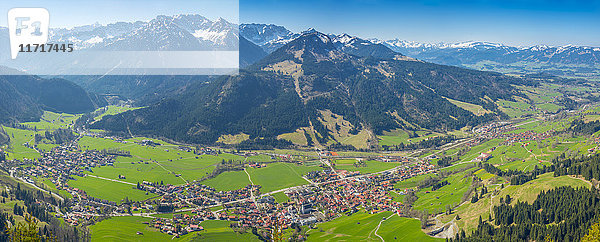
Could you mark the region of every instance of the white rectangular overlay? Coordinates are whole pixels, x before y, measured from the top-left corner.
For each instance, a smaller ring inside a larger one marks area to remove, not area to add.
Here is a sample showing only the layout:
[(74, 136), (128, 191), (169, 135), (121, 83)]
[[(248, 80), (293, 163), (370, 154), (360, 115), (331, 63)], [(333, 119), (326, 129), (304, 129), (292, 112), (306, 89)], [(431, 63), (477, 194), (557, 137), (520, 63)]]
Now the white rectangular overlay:
[[(239, 0), (149, 0), (143, 1), (99, 0), (66, 0), (58, 1), (36, 0), (4, 1), (0, 5), (0, 75), (34, 75), (55, 76), (78, 75), (224, 75), (237, 74), (239, 70)], [(43, 50), (39, 44), (46, 44)], [(55, 48), (47, 50), (51, 44)]]

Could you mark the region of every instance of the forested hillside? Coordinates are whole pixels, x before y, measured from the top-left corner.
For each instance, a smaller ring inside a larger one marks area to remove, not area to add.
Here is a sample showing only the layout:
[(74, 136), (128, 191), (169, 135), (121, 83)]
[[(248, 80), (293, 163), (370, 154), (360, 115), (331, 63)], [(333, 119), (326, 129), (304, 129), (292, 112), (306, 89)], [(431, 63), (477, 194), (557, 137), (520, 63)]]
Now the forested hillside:
[(126, 134), (157, 135), (188, 142), (213, 143), (220, 135), (243, 133), (256, 137), (272, 137), (304, 127), (310, 126), (318, 133), (316, 137), (319, 142), (328, 142), (333, 131), (322, 125), (320, 110), (329, 110), (335, 114), (340, 115), (351, 123), (353, 134), (365, 129), (378, 134), (384, 131), (416, 125), (420, 127), (436, 130), (450, 130), (491, 120), (503, 114), (498, 112), (479, 116), (456, 106), (443, 97), (447, 97), (457, 100), (479, 104), (490, 110), (498, 111), (493, 101), (499, 98), (511, 100), (514, 95), (520, 95), (510, 84), (534, 84), (522, 79), (491, 73), (438, 65), (416, 61), (410, 61), (369, 57), (362, 58), (339, 51), (328, 36), (317, 32), (306, 34), (282, 47), (237, 76), (223, 77), (201, 88), (197, 84), (178, 97), (167, 99), (150, 107), (107, 118), (96, 123), (95, 127)]
[(19, 121), (27, 121), (38, 120), (44, 110), (62, 113), (80, 113), (92, 111), (95, 107), (105, 104), (101, 97), (93, 96), (94, 100), (80, 87), (73, 83), (63, 79), (45, 79), (34, 76), (24, 75), (13, 75), (11, 76), (0, 76), (0, 122)]

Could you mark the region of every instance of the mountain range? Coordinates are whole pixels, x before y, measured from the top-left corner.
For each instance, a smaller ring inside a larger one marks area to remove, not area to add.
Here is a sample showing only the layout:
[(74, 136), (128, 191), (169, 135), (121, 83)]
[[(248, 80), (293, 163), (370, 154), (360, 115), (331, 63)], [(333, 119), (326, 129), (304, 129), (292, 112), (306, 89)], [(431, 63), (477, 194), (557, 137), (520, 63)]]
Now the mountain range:
[[(218, 141), (225, 135), (248, 134), (253, 141), (299, 136), (304, 140), (304, 145), (353, 145), (346, 141), (361, 137), (368, 145), (379, 134), (396, 129), (416, 130), (422, 128), (441, 131), (457, 129), (504, 117), (494, 102), (500, 99), (512, 100), (521, 94), (513, 85), (537, 85), (537, 80), (507, 76), (499, 73), (455, 67), (483, 61), (502, 63), (510, 63), (514, 61), (561, 63), (596, 63), (596, 48), (568, 46), (519, 48), (484, 42), (471, 42), (456, 44), (421, 44), (395, 40), (391, 41), (369, 40), (346, 34), (325, 34), (312, 29), (299, 33), (293, 33), (283, 27), (274, 25), (250, 24), (235, 25), (221, 19), (212, 21), (198, 15), (178, 15), (174, 16), (159, 16), (149, 22), (118, 23), (111, 25), (91, 25), (68, 29), (54, 29), (50, 39), (58, 41), (74, 41), (82, 44), (80, 48), (101, 49), (129, 47), (141, 50), (160, 50), (164, 48), (183, 50), (210, 48), (222, 49), (239, 48), (241, 70), (239, 75), (214, 77), (176, 76), (134, 76), (66, 77), (92, 93), (111, 94), (134, 100), (148, 107), (104, 118), (93, 127), (127, 135), (157, 136), (185, 142), (211, 144)], [(6, 78), (7, 93), (3, 97), (22, 100), (23, 109), (11, 115), (19, 120), (37, 117), (42, 109), (70, 112), (89, 110), (98, 103), (75, 84), (72, 90), (80, 98), (86, 95), (90, 101), (79, 100), (80, 107), (65, 107), (45, 101), (37, 92), (13, 98), (12, 93), (24, 93)], [(484, 114), (474, 114), (452, 103), (456, 101), (479, 105), (488, 112)], [(63, 79), (52, 79), (62, 91), (69, 90)], [(27, 77), (44, 83), (49, 80), (34, 77)], [(16, 113), (28, 114), (20, 117)]]
[(111, 50), (126, 50), (143, 51), (166, 50), (178, 51), (185, 50), (238, 50), (238, 26), (229, 22), (222, 18), (212, 21), (200, 15), (189, 14), (169, 16), (161, 15), (147, 22), (140, 21), (134, 22), (121, 22), (105, 25), (96, 24), (77, 27), (70, 29), (52, 29), (49, 38), (49, 43), (61, 43), (65, 42), (74, 43), (78, 49)]
[[(454, 105), (447, 99), (452, 99), (481, 105), (491, 110), (497, 110), (494, 101), (500, 98), (510, 100), (519, 93), (510, 85), (515, 84), (528, 84), (527, 80), (494, 73), (433, 64), (408, 58), (382, 45), (339, 36), (328, 35), (312, 30), (302, 34), (243, 71), (237, 76), (221, 77), (202, 87), (188, 88), (182, 95), (164, 100), (150, 107), (107, 117), (95, 123), (94, 127), (126, 134), (130, 132), (141, 135), (160, 136), (182, 141), (197, 143), (215, 143), (222, 135), (246, 133), (252, 138), (273, 138), (288, 133), (299, 133), (312, 142), (322, 144), (344, 144), (343, 140), (361, 135), (371, 137), (384, 131), (398, 128), (411, 129), (419, 127), (437, 130), (456, 129), (496, 118), (499, 114), (489, 114), (478, 116)], [(326, 121), (332, 118), (338, 121), (334, 124)], [(372, 51), (361, 51), (363, 46)]]
[[(579, 65), (583, 64), (592, 66), (600, 64), (600, 47), (592, 47), (568, 45), (558, 47), (539, 45), (528, 47), (516, 47), (495, 43), (476, 41), (471, 41), (459, 43), (439, 43), (433, 44), (412, 42), (398, 39), (390, 40), (369, 39), (357, 41), (362, 45), (369, 46), (375, 44), (385, 45), (394, 51), (416, 59), (441, 64), (460, 66), (470, 64), (475, 64), (482, 61), (489, 61), (507, 64), (522, 62), (531, 62), (555, 64)], [(240, 35), (260, 46), (267, 52), (271, 52), (298, 37), (299, 34), (295, 34), (281, 26), (260, 24), (241, 24), (240, 29)], [(340, 43), (357, 37), (353, 37), (346, 34), (336, 36)]]

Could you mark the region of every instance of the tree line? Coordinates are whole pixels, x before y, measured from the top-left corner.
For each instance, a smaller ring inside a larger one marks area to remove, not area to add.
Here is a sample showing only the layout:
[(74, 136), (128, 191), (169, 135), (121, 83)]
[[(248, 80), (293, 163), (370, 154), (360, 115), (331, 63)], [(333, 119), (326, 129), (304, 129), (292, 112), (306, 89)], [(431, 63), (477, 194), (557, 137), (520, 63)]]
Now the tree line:
[(596, 189), (564, 187), (559, 187), (546, 192), (542, 191), (533, 203), (519, 202), (512, 206), (507, 203), (498, 205), (493, 208), (494, 217), (492, 221), (484, 221), (480, 218), (478, 227), (473, 233), (467, 236), (462, 230), (455, 239), (450, 239), (450, 241), (562, 241), (578, 241), (586, 234), (587, 230), (600, 216), (600, 198)]

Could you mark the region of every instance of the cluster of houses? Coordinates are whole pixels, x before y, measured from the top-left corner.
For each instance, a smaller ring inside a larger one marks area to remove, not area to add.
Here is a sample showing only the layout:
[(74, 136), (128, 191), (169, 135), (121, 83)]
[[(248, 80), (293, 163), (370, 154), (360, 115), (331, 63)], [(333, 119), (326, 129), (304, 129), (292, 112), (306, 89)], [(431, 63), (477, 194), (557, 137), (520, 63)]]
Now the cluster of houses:
[(475, 132), (480, 138), (491, 139), (502, 139), (506, 140), (501, 145), (511, 145), (515, 143), (530, 141), (535, 140), (543, 140), (551, 137), (556, 132), (553, 130), (549, 130), (544, 132), (538, 133), (530, 130), (522, 132), (510, 132), (520, 128), (512, 125), (508, 125), (505, 121), (501, 123), (495, 123), (489, 124), (480, 128), (476, 129)]
[(535, 140), (544, 140), (551, 137), (555, 133), (552, 129), (551, 131), (547, 131), (545, 132), (539, 133), (532, 131), (527, 131), (519, 133), (514, 133), (506, 134), (506, 140), (503, 144), (507, 145), (511, 145), (515, 143), (517, 143)]
[[(311, 184), (288, 189), (283, 192), (290, 200), (279, 203), (269, 195), (262, 195), (260, 185), (249, 185), (240, 189), (229, 191), (218, 191), (212, 187), (195, 182), (181, 185), (175, 185), (144, 181), (131, 187), (161, 196), (151, 201), (158, 207), (169, 207), (175, 210), (193, 211), (187, 214), (177, 214), (170, 218), (155, 218), (147, 225), (165, 233), (179, 236), (188, 233), (202, 230), (202, 221), (211, 220), (224, 220), (233, 221), (232, 226), (242, 229), (255, 228), (272, 229), (276, 227), (284, 229), (292, 226), (292, 224), (308, 225), (333, 219), (344, 214), (351, 214), (361, 210), (373, 213), (384, 211), (392, 211), (401, 215), (404, 204), (394, 200), (390, 193), (395, 191), (394, 184), (405, 179), (435, 171), (434, 165), (424, 161), (411, 165), (401, 166), (394, 170), (377, 174), (363, 175), (356, 171), (326, 169), (310, 172), (304, 176)], [(100, 166), (113, 166), (116, 157), (105, 152), (92, 150), (83, 151), (79, 149), (77, 142), (59, 146), (47, 152), (41, 153), (41, 157), (31, 166), (16, 165), (12, 167), (22, 177), (30, 179), (36, 177), (50, 179), (58, 188), (66, 191), (73, 196), (73, 205), (68, 213), (61, 215), (68, 224), (77, 225), (104, 214), (126, 214), (140, 210), (151, 211), (154, 206), (137, 202), (120, 204), (88, 196), (85, 191), (68, 186), (68, 181), (80, 176), (85, 176), (85, 172)], [(408, 159), (401, 157), (380, 157), (381, 161), (394, 162), (408, 162)], [(220, 152), (212, 149), (187, 150), (179, 148), (185, 151), (206, 154)], [(263, 167), (262, 163), (250, 163), (250, 166), (258, 168)], [(208, 208), (222, 206), (219, 211), (212, 211)], [(336, 156), (331, 152), (326, 156)]]
[[(424, 174), (435, 172), (435, 166), (426, 162), (419, 162), (414, 165), (400, 167), (396, 170), (370, 175), (361, 175), (357, 172), (338, 171), (337, 173), (331, 170), (316, 171), (308, 173), (305, 177), (311, 181), (311, 185), (295, 187), (284, 191), (289, 200), (285, 202), (277, 203), (271, 195), (260, 195), (259, 186), (249, 186), (239, 190), (226, 192), (217, 192), (208, 186), (196, 184), (186, 185), (187, 194), (196, 193), (218, 201), (218, 204), (206, 206), (194, 210), (189, 214), (177, 214), (171, 219), (160, 218), (154, 219), (150, 226), (156, 228), (165, 233), (177, 236), (193, 231), (197, 228), (201, 229), (202, 221), (211, 220), (225, 220), (233, 222), (231, 226), (243, 229), (257, 228), (270, 230), (276, 228), (286, 229), (290, 227), (295, 223), (301, 225), (310, 225), (315, 223), (328, 221), (344, 214), (351, 214), (361, 210), (371, 213), (376, 213), (384, 211), (392, 211), (402, 216), (404, 204), (394, 200), (390, 193), (405, 194), (404, 190), (395, 191), (394, 184), (403, 180)], [(214, 207), (218, 205), (223, 207), (217, 211), (212, 211), (207, 207)], [(255, 189), (252, 194), (257, 198), (251, 199), (250, 189)], [(234, 198), (229, 196), (233, 194), (239, 194)], [(228, 194), (223, 200), (223, 194)]]

